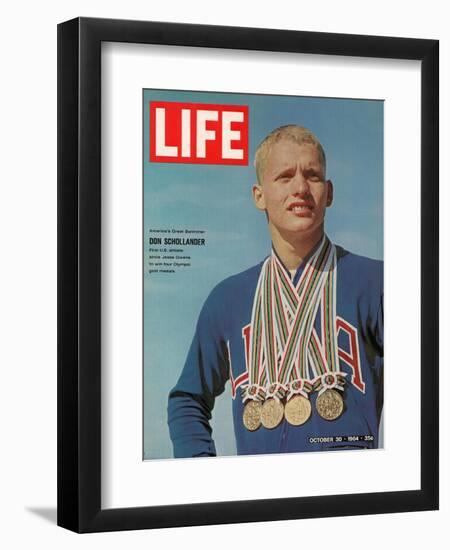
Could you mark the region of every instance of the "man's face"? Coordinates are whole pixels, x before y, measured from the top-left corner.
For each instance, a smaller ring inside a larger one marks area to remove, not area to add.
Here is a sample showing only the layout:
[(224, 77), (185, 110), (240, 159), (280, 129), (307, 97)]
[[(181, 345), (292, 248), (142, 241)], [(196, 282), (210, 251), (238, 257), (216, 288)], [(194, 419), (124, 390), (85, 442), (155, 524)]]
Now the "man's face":
[(257, 208), (267, 212), (271, 233), (274, 229), (281, 235), (289, 238), (297, 233), (298, 237), (320, 235), (323, 229), (325, 210), (332, 202), (333, 189), (330, 181), (326, 181), (324, 170), (319, 152), (315, 146), (307, 143), (301, 145), (289, 140), (281, 140), (273, 145), (266, 160), (264, 170), (261, 178), (262, 184), (253, 186), (253, 195)]

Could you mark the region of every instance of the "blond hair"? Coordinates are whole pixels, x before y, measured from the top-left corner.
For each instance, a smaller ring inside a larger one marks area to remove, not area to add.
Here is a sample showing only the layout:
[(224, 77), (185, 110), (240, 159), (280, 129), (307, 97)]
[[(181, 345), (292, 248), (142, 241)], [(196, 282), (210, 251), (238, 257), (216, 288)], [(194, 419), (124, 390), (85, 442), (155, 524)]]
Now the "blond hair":
[(317, 148), (324, 171), (326, 170), (326, 158), (325, 153), (321, 144), (315, 135), (308, 129), (304, 127), (296, 125), (287, 125), (276, 128), (268, 134), (258, 146), (256, 150), (254, 164), (259, 184), (262, 184), (262, 177), (267, 159), (271, 149), (276, 143), (282, 140), (288, 140), (301, 145), (306, 143), (313, 145)]

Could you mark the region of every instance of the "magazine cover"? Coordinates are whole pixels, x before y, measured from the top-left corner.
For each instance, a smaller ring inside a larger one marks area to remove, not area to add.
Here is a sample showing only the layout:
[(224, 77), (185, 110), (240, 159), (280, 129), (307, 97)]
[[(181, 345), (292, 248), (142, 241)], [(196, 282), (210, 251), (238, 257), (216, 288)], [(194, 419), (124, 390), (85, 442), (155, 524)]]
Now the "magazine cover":
[(383, 101), (372, 100), (147, 89), (143, 90), (143, 348), (143, 459), (185, 458), (299, 452), (375, 449), (383, 447), (383, 196)]

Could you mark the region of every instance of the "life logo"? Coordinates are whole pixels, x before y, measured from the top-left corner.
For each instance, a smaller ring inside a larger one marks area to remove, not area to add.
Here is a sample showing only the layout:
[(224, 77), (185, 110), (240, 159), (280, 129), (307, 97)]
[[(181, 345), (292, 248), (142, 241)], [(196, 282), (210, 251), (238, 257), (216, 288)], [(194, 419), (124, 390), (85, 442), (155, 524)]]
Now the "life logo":
[(248, 106), (151, 101), (150, 106), (150, 116), (149, 162), (238, 165), (248, 165)]

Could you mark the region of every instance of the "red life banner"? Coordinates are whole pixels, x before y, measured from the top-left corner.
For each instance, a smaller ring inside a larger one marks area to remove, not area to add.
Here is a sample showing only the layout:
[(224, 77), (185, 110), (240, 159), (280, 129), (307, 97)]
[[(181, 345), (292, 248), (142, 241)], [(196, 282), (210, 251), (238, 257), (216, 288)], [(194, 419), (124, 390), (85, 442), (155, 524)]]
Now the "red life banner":
[(248, 165), (248, 106), (150, 101), (150, 153), (149, 158), (150, 162), (239, 165)]

